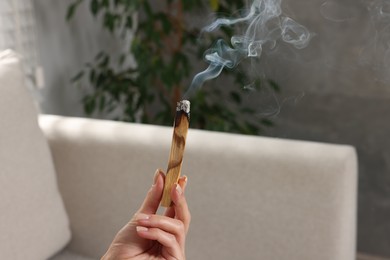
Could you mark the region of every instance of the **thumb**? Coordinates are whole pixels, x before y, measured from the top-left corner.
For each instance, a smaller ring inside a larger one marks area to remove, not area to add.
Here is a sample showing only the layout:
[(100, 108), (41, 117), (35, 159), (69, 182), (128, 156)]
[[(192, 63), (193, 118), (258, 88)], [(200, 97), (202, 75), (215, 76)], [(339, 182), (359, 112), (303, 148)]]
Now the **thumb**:
[(157, 169), (154, 176), (154, 182), (152, 186), (148, 192), (144, 201), (138, 212), (139, 213), (150, 214), (154, 214), (156, 213), (159, 206), (162, 195), (165, 177), (164, 173), (161, 169)]

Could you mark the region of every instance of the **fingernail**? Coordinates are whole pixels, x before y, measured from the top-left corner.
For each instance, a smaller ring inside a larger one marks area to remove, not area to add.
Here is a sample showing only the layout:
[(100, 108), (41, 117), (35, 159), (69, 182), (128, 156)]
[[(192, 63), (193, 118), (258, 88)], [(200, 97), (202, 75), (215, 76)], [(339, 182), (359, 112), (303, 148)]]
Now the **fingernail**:
[(182, 176), (180, 179), (178, 184), (180, 185), (183, 190), (183, 193), (187, 185), (187, 176)]
[(178, 184), (176, 184), (176, 190), (179, 195), (181, 195), (183, 191), (182, 190), (181, 186)]
[(150, 218), (150, 216), (146, 214), (142, 213), (138, 213), (136, 216), (136, 220), (146, 220)]
[(155, 172), (154, 177), (153, 184), (156, 184), (158, 177), (160, 173), (160, 171), (158, 168)]
[(137, 232), (144, 232), (148, 231), (148, 228), (140, 226), (137, 226), (136, 228)]

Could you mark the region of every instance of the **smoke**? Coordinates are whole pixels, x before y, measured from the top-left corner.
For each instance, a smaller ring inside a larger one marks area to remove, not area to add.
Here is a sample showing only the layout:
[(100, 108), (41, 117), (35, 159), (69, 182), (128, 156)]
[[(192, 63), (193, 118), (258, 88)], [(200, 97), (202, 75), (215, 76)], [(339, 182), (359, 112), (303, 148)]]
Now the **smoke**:
[(201, 87), (206, 80), (212, 79), (218, 77), (222, 70), (226, 67), (231, 69), (235, 67), (244, 59), (250, 57), (255, 57), (259, 58), (265, 48), (274, 49), (278, 41), (289, 44), (300, 50), (307, 46), (312, 36), (308, 29), (291, 18), (283, 15), (281, 5), (281, 0), (254, 0), (245, 16), (233, 19), (225, 18), (219, 18), (202, 30), (209, 33), (214, 31), (223, 26), (228, 26), (239, 25), (243, 28), (242, 32), (235, 35), (230, 39), (230, 45), (222, 39), (218, 40), (205, 54), (205, 59), (209, 66), (207, 69), (199, 73), (194, 77), (189, 89), (185, 96), (189, 96), (197, 89)]
[(360, 60), (361, 64), (369, 65), (380, 74), (380, 78), (384, 79), (386, 81), (390, 80), (390, 76), (388, 75), (388, 71), (390, 67), (390, 2), (382, 0), (378, 0), (374, 1), (367, 2), (367, 7), (373, 28), (373, 34), (370, 41), (363, 50)]
[(345, 3), (340, 1), (331, 0), (333, 1), (327, 1), (322, 4), (320, 8), (320, 12), (325, 19), (335, 22), (343, 22), (352, 20), (356, 18), (357, 16), (356, 10), (356, 6), (354, 7), (349, 6)]
[(327, 0), (320, 7), (320, 13), (325, 20), (322, 24), (322, 42), (328, 41), (328, 46), (323, 45), (323, 49), (327, 56), (322, 58), (327, 61), (327, 67), (342, 72), (347, 72), (352, 70), (361, 71), (367, 75), (366, 77), (372, 80), (387, 84), (390, 80), (390, 76), (389, 72), (390, 66), (390, 1), (386, 0), (377, 0), (345, 1)]

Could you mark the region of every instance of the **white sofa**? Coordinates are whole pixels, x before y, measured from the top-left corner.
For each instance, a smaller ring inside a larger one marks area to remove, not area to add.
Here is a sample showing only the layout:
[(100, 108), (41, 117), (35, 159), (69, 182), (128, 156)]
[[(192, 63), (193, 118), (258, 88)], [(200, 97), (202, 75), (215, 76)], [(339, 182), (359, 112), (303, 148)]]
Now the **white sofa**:
[[(99, 259), (120, 227), (126, 223), (138, 207), (150, 185), (155, 168), (166, 168), (173, 129), (167, 127), (45, 115), (38, 115), (24, 83), (18, 59), (13, 52), (2, 52), (0, 56), (0, 109), (1, 113), (0, 146), (0, 259), (59, 260), (76, 259)], [(192, 219), (187, 245), (187, 259), (342, 260), (355, 260), (356, 229), (357, 161), (355, 149), (349, 146), (287, 140), (203, 131), (190, 129), (188, 136), (183, 171), (189, 178), (187, 193)]]

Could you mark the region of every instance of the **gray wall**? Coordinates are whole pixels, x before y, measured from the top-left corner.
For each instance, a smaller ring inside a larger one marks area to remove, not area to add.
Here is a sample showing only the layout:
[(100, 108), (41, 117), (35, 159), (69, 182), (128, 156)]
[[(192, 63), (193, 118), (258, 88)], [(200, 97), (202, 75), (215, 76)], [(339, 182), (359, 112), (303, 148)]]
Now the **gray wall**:
[[(272, 116), (277, 125), (266, 134), (270, 136), (354, 145), (358, 151), (360, 171), (359, 182), (358, 239), (358, 247), (360, 251), (390, 256), (390, 139), (387, 134), (390, 130), (390, 86), (386, 46), (387, 42), (386, 17), (373, 16), (377, 10), (372, 4), (370, 12), (368, 3), (379, 4), (383, 1), (373, 1), (369, 2), (348, 0), (335, 2), (312, 0), (286, 0), (284, 8), (289, 15), (308, 27), (315, 35), (309, 47), (298, 51), (285, 46), (278, 46), (276, 50), (264, 52), (260, 68), (255, 69), (277, 81), (282, 87), (282, 94), (277, 96), (273, 106), (276, 115)], [(95, 20), (88, 15), (85, 8), (77, 13), (77, 17), (68, 24), (64, 20), (66, 8), (71, 1), (55, 0), (35, 0), (38, 30), (38, 39), (41, 61), (46, 73), (46, 87), (42, 92), (44, 99), (42, 106), (44, 112), (64, 115), (77, 116), (83, 115), (80, 103), (80, 91), (70, 85), (69, 80), (82, 66), (84, 62), (92, 59), (99, 49), (104, 48), (115, 50), (118, 46), (110, 41), (109, 36), (99, 30)], [(248, 96), (248, 102), (259, 102)], [(259, 114), (266, 113), (261, 108)]]
[(67, 0), (33, 0), (36, 14), (37, 32), (37, 39), (40, 56), (39, 62), (44, 67), (46, 87), (40, 93), (42, 97), (41, 108), (44, 113), (58, 114), (72, 116), (84, 116), (81, 100), (82, 93), (89, 90), (85, 85), (76, 86), (70, 82), (70, 79), (78, 73), (83, 68), (85, 63), (92, 60), (100, 50), (105, 50), (112, 53), (123, 47), (118, 42), (114, 42), (110, 34), (103, 32), (100, 28), (100, 20), (96, 19), (90, 15), (87, 4), (82, 4), (80, 8), (76, 11), (75, 16), (68, 22), (65, 20), (67, 8), (73, 1)]
[[(274, 119), (278, 125), (268, 135), (279, 137), (345, 144), (350, 144), (356, 147), (358, 152), (360, 173), (359, 180), (358, 225), (358, 249), (380, 255), (390, 256), (390, 119), (390, 69), (387, 55), (390, 30), (383, 25), (390, 25), (388, 17), (378, 17), (374, 6), (369, 6), (367, 2), (345, 0), (336, 2), (287, 0), (289, 12), (316, 34), (307, 49), (296, 51), (281, 47), (278, 53), (270, 53), (264, 57), (263, 69), (266, 75), (270, 76), (280, 83), (284, 93), (278, 97), (280, 106), (275, 106), (280, 112)], [(332, 3), (338, 9), (326, 9), (324, 4)], [(347, 11), (338, 13), (344, 7)], [(381, 1), (373, 1), (369, 3), (381, 3)]]

